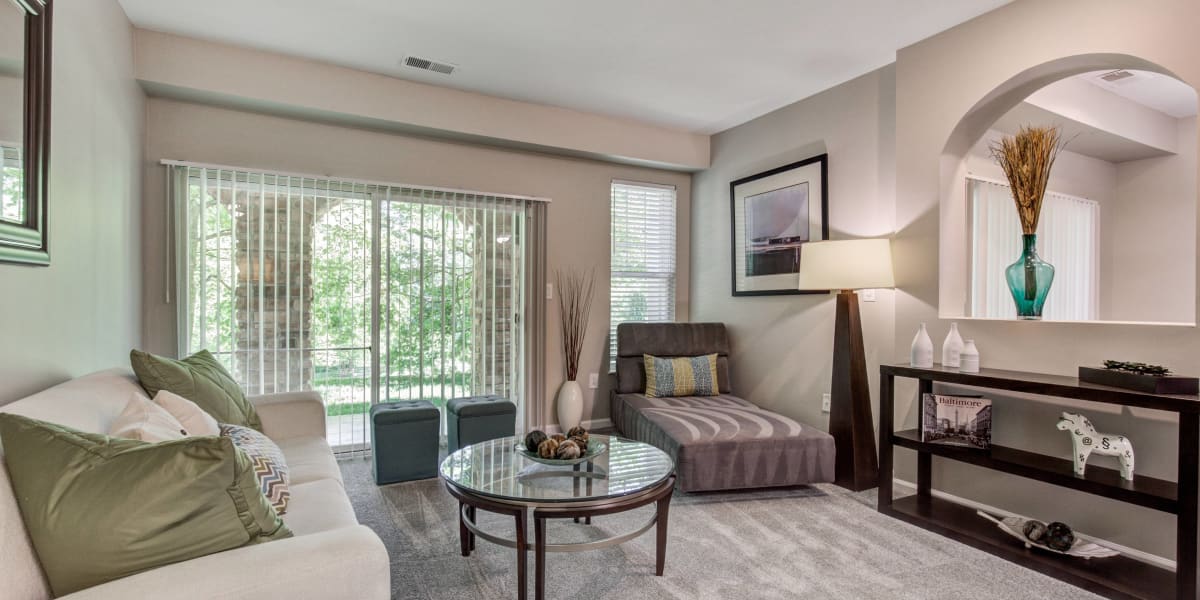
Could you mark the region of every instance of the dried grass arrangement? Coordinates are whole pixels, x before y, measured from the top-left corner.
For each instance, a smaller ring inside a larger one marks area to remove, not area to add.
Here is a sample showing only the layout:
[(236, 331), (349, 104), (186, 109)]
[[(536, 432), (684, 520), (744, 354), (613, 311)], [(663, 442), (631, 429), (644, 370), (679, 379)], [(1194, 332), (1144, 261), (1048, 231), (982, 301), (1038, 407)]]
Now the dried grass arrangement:
[(567, 269), (556, 271), (559, 309), (562, 332), (562, 347), (567, 381), (576, 381), (579, 369), (579, 361), (588, 324), (594, 292), (595, 269), (586, 272)]
[(1064, 144), (1059, 127), (1023, 126), (1015, 136), (1005, 136), (990, 146), (991, 155), (1003, 169), (1010, 186), (1024, 235), (1036, 234), (1042, 204), (1051, 170), (1059, 152), (1063, 149)]

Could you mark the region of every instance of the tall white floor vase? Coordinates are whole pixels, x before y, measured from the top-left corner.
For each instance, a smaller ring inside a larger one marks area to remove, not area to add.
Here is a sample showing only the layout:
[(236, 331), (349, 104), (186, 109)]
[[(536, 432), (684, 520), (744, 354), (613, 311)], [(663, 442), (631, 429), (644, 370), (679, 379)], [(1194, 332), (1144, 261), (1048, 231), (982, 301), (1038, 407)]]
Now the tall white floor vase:
[(580, 425), (583, 409), (583, 400), (581, 388), (576, 381), (569, 380), (564, 382), (557, 395), (557, 413), (559, 425), (563, 434), (573, 428)]

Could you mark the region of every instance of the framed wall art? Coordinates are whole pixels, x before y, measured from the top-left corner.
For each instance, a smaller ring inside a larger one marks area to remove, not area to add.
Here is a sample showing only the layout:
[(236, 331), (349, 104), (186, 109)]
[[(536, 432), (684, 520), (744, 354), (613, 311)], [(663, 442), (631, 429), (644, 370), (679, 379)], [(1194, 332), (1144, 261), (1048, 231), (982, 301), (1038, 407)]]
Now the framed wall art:
[(730, 183), (732, 259), (732, 292), (734, 296), (747, 296), (825, 293), (820, 291), (802, 291), (797, 289), (800, 257), (806, 242), (828, 239), (827, 155), (823, 154), (734, 181)]

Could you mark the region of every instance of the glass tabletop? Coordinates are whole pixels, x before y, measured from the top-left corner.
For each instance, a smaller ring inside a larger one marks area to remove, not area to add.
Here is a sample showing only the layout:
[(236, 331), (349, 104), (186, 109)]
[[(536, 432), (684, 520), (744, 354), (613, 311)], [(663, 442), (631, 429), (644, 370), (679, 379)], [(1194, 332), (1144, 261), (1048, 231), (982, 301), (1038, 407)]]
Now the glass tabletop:
[(590, 439), (605, 442), (609, 450), (587, 462), (574, 466), (551, 466), (536, 462), (517, 451), (518, 437), (509, 437), (483, 442), (463, 448), (449, 455), (440, 465), (441, 477), (460, 489), (504, 500), (533, 503), (587, 501), (630, 495), (653, 487), (669, 477), (674, 470), (673, 460), (661, 450), (647, 444), (617, 437), (592, 434)]

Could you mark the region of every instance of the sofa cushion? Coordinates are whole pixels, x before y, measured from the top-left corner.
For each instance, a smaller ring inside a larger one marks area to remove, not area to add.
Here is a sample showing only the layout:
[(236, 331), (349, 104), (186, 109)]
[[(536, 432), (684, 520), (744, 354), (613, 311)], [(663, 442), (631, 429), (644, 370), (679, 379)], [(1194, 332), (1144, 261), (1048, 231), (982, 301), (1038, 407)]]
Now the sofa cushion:
[(686, 357), (716, 354), (719, 388), (722, 394), (733, 393), (730, 376), (729, 361), (730, 343), (725, 326), (720, 323), (620, 323), (617, 328), (617, 351), (616, 368), (618, 393), (641, 393), (646, 389), (645, 354), (661, 357)]
[(215, 357), (205, 349), (181, 360), (171, 359), (132, 349), (130, 353), (130, 361), (141, 385), (152, 396), (165, 389), (193, 401), (220, 422), (250, 427), (262, 432), (262, 424), (253, 406), (246, 398), (241, 388)]
[(182, 439), (190, 434), (176, 418), (163, 408), (139, 395), (132, 395), (125, 408), (117, 418), (108, 432), (109, 436), (154, 443)]
[(289, 467), (289, 481), (293, 487), (300, 484), (323, 479), (330, 479), (336, 481), (340, 484), (342, 480), (340, 470), (330, 447), (324, 438), (314, 437), (298, 437), (279, 440), (275, 440), (282, 451)]
[(340, 481), (326, 478), (292, 486), (292, 498), (288, 513), (282, 518), (295, 535), (307, 535), (344, 527), (350, 527), (358, 524), (354, 510)]
[(250, 461), (261, 491), (278, 515), (286, 514), (290, 498), (288, 468), (284, 455), (277, 445), (264, 435), (250, 428), (225, 424), (220, 426), (220, 434), (231, 439), (237, 448), (246, 454)]
[(210, 415), (193, 402), (168, 390), (161, 390), (154, 395), (153, 402), (167, 411), (181, 423), (189, 435), (220, 435), (220, 428), (218, 422)]
[(77, 431), (71, 428), (11, 414), (0, 414), (0, 439), (6, 448), (6, 465), (25, 526), (54, 594), (59, 596), (145, 570), (233, 548), (292, 535), (261, 494), (248, 459), (226, 438), (202, 436), (155, 444)]

